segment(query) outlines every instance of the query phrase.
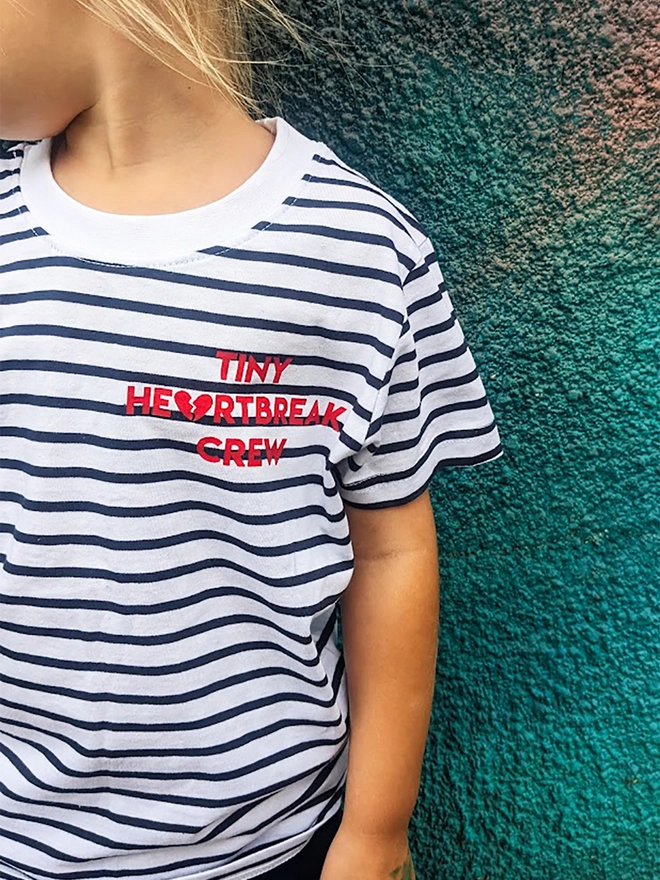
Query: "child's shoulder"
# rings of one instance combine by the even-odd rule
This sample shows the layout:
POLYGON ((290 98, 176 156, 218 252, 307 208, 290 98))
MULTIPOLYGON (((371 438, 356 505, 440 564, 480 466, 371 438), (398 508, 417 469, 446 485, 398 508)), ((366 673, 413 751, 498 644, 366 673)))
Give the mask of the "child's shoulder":
POLYGON ((365 230, 366 235, 387 235, 398 249, 409 250, 416 255, 430 237, 427 228, 407 207, 370 177, 349 164, 324 141, 314 141, 314 149, 311 164, 312 171, 305 177, 315 198, 335 217, 365 230))

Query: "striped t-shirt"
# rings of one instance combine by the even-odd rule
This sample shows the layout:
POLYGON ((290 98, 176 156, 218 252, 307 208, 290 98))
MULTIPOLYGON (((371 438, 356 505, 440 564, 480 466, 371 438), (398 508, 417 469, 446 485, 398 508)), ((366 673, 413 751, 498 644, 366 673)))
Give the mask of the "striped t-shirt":
POLYGON ((259 170, 231 194, 206 206, 172 215, 136 216, 107 214, 78 203, 58 186, 50 170, 50 139, 20 143, 4 151, 0 171, 0 878, 46 880, 254 878, 293 857, 340 807, 346 773, 349 723, 344 663, 337 641, 336 606, 351 577, 353 558, 344 503, 372 509, 407 502, 423 492, 438 466, 483 463, 502 452, 491 410, 450 301, 432 244, 422 226, 403 206, 341 161, 327 145, 309 139, 279 117, 262 121, 277 137, 259 170))

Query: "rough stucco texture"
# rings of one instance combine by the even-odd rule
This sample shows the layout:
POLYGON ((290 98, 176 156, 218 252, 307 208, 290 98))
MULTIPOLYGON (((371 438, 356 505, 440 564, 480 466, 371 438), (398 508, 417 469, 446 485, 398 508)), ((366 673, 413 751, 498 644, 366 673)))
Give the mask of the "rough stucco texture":
POLYGON ((652 0, 540 0, 351 1, 339 12, 335 2, 310 3, 286 2, 281 6, 312 26, 324 53, 282 73, 282 103, 270 106, 311 136, 326 140, 346 160, 398 198, 428 226, 449 290, 483 376, 503 437, 505 457, 482 467, 439 472, 431 486, 439 533, 443 602, 436 702, 410 838, 419 880, 654 880, 660 879, 660 704, 659 698, 660 476, 658 397, 660 243, 658 234, 660 51, 660 15, 652 0))

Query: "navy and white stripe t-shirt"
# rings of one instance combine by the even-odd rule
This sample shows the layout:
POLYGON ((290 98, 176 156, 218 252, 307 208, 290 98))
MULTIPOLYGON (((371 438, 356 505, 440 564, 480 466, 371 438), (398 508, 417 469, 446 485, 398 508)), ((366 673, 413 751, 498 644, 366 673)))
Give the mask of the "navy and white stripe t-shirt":
POLYGON ((373 508, 404 503, 424 491, 437 467, 487 462, 502 452, 491 409, 450 301, 432 244, 421 225, 403 206, 281 118, 261 120, 277 137, 262 167, 228 197, 194 210, 159 216, 113 215, 79 204, 51 176, 49 139, 13 145, 0 165, 0 879, 107 880, 111 878, 248 880, 291 858, 340 807, 347 766, 348 710, 343 658, 336 642, 336 605, 351 576, 353 558, 344 504, 373 508))

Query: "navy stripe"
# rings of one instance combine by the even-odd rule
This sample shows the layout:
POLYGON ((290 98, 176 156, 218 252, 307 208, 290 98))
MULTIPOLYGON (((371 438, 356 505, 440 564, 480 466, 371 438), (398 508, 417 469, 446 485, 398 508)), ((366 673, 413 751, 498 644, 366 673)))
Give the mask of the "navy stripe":
MULTIPOLYGON (((115 822, 133 827, 177 833, 197 833, 203 829, 199 826, 169 823, 116 813, 110 810, 86 804, 85 810, 93 815, 97 815, 115 822)), ((0 781, 0 792, 13 801, 20 803, 49 808, 54 806, 57 810, 70 811, 79 815, 80 807, 76 804, 67 803, 66 801, 56 802, 49 800, 41 800, 22 796, 9 788, 0 781)), ((40 746, 27 739, 9 734, 14 739, 41 751, 40 746)), ((37 787, 39 787, 39 780, 23 765, 25 771, 23 775, 37 787)), ((0 872, 0 877, 4 876, 0 872)))
POLYGON ((285 200, 285 204, 294 205, 299 208, 306 208, 332 210, 338 209, 375 214, 384 217, 403 232, 410 236, 409 232, 406 228, 403 223, 386 210, 377 206, 363 203, 325 200, 308 199, 289 197, 285 200))
POLYGON ((7 244, 17 241, 20 241, 33 238, 35 234, 32 229, 27 229, 3 235, 0 235, 0 245, 7 244))
POLYGON ((331 487, 327 487, 320 473, 268 481, 257 484, 237 483, 210 476, 189 471, 178 470, 149 473, 113 473, 82 467, 42 467, 11 459, 0 459, 0 467, 5 467, 35 476, 63 479, 77 477, 118 484, 135 485, 147 485, 161 482, 178 480, 201 483, 239 494, 258 494, 265 491, 276 491, 280 489, 312 484, 318 485, 326 496, 334 496, 335 490, 331 487))
POLYGON ((416 281, 430 274, 430 267, 437 263, 437 256, 434 250, 430 250, 432 251, 417 265, 411 270, 404 283, 404 286, 411 285, 416 281))
MULTIPOLYGON (((469 384, 480 377, 476 368, 469 373, 452 377, 447 379, 424 385, 421 389, 419 395, 419 399, 423 400, 426 396, 439 390, 444 390, 450 388, 459 387, 465 384, 469 384)), ((412 380, 390 385, 389 394, 392 395, 403 392, 412 391, 420 387, 419 375, 412 380)))
POLYGON ((9 534, 18 543, 42 546, 98 546, 117 551, 134 551, 160 549, 203 540, 213 540, 222 544, 229 544, 257 557, 278 557, 326 545, 346 546, 350 543, 348 535, 342 537, 322 534, 285 544, 264 546, 242 540, 234 536, 207 529, 200 529, 164 537, 119 541, 97 535, 69 534, 30 534, 19 531, 14 525, 0 522, 0 533, 9 534))
MULTIPOLYGON (((155 722, 144 724, 128 721, 118 722, 105 719, 98 721, 90 721, 84 718, 74 718, 33 706, 18 704, 4 698, 0 698, 0 704, 32 716, 44 717, 76 729, 90 731, 138 732, 178 732, 200 730, 221 724, 267 706, 271 706, 288 701, 294 703, 307 703, 316 707, 334 708, 337 699, 334 694, 327 699, 316 697, 296 691, 272 693, 243 703, 239 706, 234 705, 207 717, 169 722, 155 722)), ((191 799, 169 795, 167 800, 177 803, 200 803, 198 798, 191 799)), ((130 794, 139 797, 150 797, 147 793, 136 791, 130 794)), ((233 772, 229 778, 240 777, 242 769, 233 772)), ((99 787, 98 789, 85 789, 85 792, 99 792, 107 790, 99 787)), ((319 740, 317 746, 327 745, 330 740, 319 740)))
POLYGON ((420 371, 433 364, 451 360, 465 354, 468 350, 467 342, 464 340, 461 345, 452 350, 439 352, 435 354, 424 357, 419 360, 419 367, 420 371))
POLYGON ((179 578, 211 569, 232 571, 249 577, 268 586, 282 588, 297 586, 323 578, 351 568, 353 562, 342 560, 313 571, 308 570, 302 574, 278 578, 270 577, 226 558, 208 558, 156 571, 152 570, 141 572, 118 572, 107 569, 71 566, 41 567, 15 564, 4 554, 0 553, 0 557, 4 570, 11 574, 28 577, 51 578, 102 578, 118 584, 155 583, 179 578))
POLYGON ((38 637, 78 641, 83 642, 147 646, 170 644, 209 632, 242 623, 256 623, 261 627, 273 629, 290 640, 302 644, 309 644, 311 638, 298 635, 294 630, 288 630, 264 616, 249 614, 232 614, 216 618, 179 630, 166 632, 155 635, 138 635, 131 633, 118 634, 96 630, 87 632, 87 631, 18 624, 5 620, 0 620, 0 630, 38 637))
POLYGON ((441 465, 438 465, 434 474, 428 477, 420 486, 403 496, 399 495, 394 495, 386 500, 367 502, 363 501, 357 502, 354 497, 345 497, 344 502, 348 507, 360 509, 387 509, 392 507, 404 505, 421 496, 429 487, 435 474, 441 465))
POLYGON ((397 256, 399 263, 409 271, 417 264, 398 249, 392 239, 383 235, 348 229, 344 229, 320 225, 306 224, 293 224, 277 223, 266 221, 259 221, 253 228, 261 231, 300 234, 324 237, 340 241, 350 241, 384 247, 394 252, 397 256))
POLYGON ((386 202, 415 229, 426 234, 425 228, 409 213, 402 211, 401 207, 397 205, 381 190, 367 182, 361 182, 335 178, 321 177, 305 174, 304 179, 309 182, 322 184, 325 185, 350 187, 363 190, 371 193, 386 202))
MULTIPOLYGON (((301 673, 283 666, 265 666, 251 671, 230 676, 194 690, 164 695, 154 695, 134 692, 128 693, 97 692, 54 685, 45 685, 0 674, 0 680, 19 689, 55 695, 83 703, 114 703, 119 705, 166 706, 191 704, 217 694, 237 684, 261 681, 271 676, 278 676, 277 681, 279 686, 282 677, 297 680, 312 686, 323 687, 329 683, 325 674, 318 680, 306 677, 301 673)), ((153 780, 194 778, 217 781, 223 778, 220 774, 200 771, 196 773, 187 770, 179 773, 143 771, 139 774, 140 778, 153 780)), ((75 773, 79 778, 92 778, 99 775, 121 778, 135 779, 137 774, 132 771, 109 771, 105 769, 101 773, 94 771, 75 773)), ((117 673, 125 675, 158 675, 157 671, 150 673, 134 672, 131 667, 116 666, 117 673)), ((258 650, 270 647, 269 643, 260 644, 247 645, 246 650, 258 650)), ((53 666, 46 662, 27 664, 31 666, 53 666)))
POLYGON ((270 332, 278 331, 303 336, 314 336, 347 342, 367 344, 388 357, 392 356, 392 349, 375 337, 353 331, 337 331, 325 326, 315 325, 310 326, 272 319, 240 317, 152 303, 123 300, 118 298, 60 290, 45 290, 11 294, 0 294, 0 304, 49 301, 75 303, 92 307, 155 315, 187 321, 202 321, 214 324, 266 330, 270 332))
POLYGON ((0 491, 0 501, 16 502, 24 509, 52 514, 57 513, 87 512, 115 518, 136 518, 166 516, 175 513, 199 511, 206 511, 248 525, 262 526, 315 516, 319 516, 330 522, 336 523, 344 519, 344 513, 340 510, 334 513, 319 505, 309 505, 267 514, 249 514, 206 501, 183 501, 140 507, 111 506, 91 501, 35 501, 15 492, 0 491))
MULTIPOLYGON (((266 677, 278 675, 295 679, 317 687, 323 687, 329 682, 325 674, 319 679, 310 678, 295 670, 282 666, 271 665, 257 668, 220 679, 214 678, 213 683, 187 691, 160 695, 141 693, 92 692, 88 689, 70 688, 53 684, 43 684, 22 678, 17 679, 0 672, 0 680, 21 689, 53 694, 84 702, 106 702, 136 705, 176 705, 195 701, 240 683, 258 680, 262 675, 266 677)), ((193 660, 159 667, 143 667, 126 664, 68 662, 43 656, 12 651, 6 648, 0 648, 1 654, 28 667, 39 667, 156 678, 162 675, 173 675, 215 664, 218 660, 245 652, 267 650, 283 654, 305 666, 319 666, 319 659, 312 661, 304 660, 276 643, 264 640, 237 644, 227 649, 198 657, 193 660)), ((158 773, 143 778, 165 778, 164 774, 158 773)), ((202 778, 214 778, 205 774, 202 778)), ((184 773, 179 778, 186 778, 184 773)))
MULTIPOLYGON (((475 369, 470 374, 426 385, 415 399, 420 402, 417 408, 414 412, 418 415, 421 413, 421 402, 425 397, 439 389, 443 390, 452 387, 459 387, 464 384, 469 384, 479 377, 475 369)), ((419 386, 419 378, 411 381, 390 386, 389 393, 392 397, 399 393, 405 393, 419 386)), ((383 414, 371 424, 368 434, 367 439, 380 431, 384 422, 397 420, 387 414, 383 414)), ((420 437, 428 426, 428 418, 423 427, 414 438, 408 438, 411 445, 419 441, 420 437)), ((390 446, 386 445, 387 451, 390 451, 390 446)), ((438 414, 436 409, 431 414, 438 414)))
MULTIPOLYGON (((72 856, 64 853, 35 839, 3 828, 0 825, 0 837, 14 841, 63 861, 76 864, 86 861, 86 859, 72 856)), ((5 863, 22 869, 21 864, 9 858, 4 858, 5 863)), ((41 820, 36 820, 37 824, 41 824, 41 820)), ((27 871, 25 876, 30 877, 27 871)))
MULTIPOLYGON (((172 340, 163 340, 146 337, 139 337, 90 329, 41 324, 15 325, 5 328, 0 328, 0 338, 41 336, 57 338, 75 339, 165 352, 173 352, 214 358, 217 348, 172 340)), ((296 365, 313 366, 336 370, 342 373, 349 371, 361 375, 370 386, 379 387, 380 379, 369 372, 365 365, 348 361, 341 363, 322 356, 312 355, 296 354, 296 365)), ((270 353, 252 350, 252 356, 262 363, 270 353)), ((244 382, 240 387, 245 388, 244 382)))
MULTIPOLYGON (((223 278, 208 277, 152 267, 128 266, 90 261, 81 262, 80 258, 70 257, 48 256, 0 265, 0 273, 42 268, 50 266, 72 266, 94 272, 110 272, 114 274, 147 278, 220 291, 320 304, 334 308, 361 311, 371 311, 396 323, 402 322, 398 312, 381 305, 378 301, 369 299, 353 299, 307 290, 231 280, 223 278)), ((383 281, 400 289, 401 281, 397 275, 387 272, 308 258, 230 249, 225 249, 223 256, 258 262, 286 263, 351 276, 383 281)), ((133 301, 94 297, 94 299, 121 302, 127 310, 147 311, 171 317, 217 318, 216 313, 186 310, 171 305, 163 306, 133 301)), ((27 294, 5 294, 0 297, 0 302, 24 301, 19 297, 27 294)), ((74 296, 91 299, 92 295, 75 292, 74 296)), ((209 248, 199 253, 213 253, 215 249, 209 248)), ((34 298, 38 298, 38 292, 33 293, 34 298)))
POLYGON ((419 299, 407 307, 407 312, 409 316, 422 309, 440 303, 446 290, 446 284, 443 282, 436 290, 425 297, 419 299))
MULTIPOLYGON (((99 793, 116 795, 126 798, 134 798, 196 806, 214 807, 228 806, 241 801, 234 798, 213 799, 172 795, 165 797, 156 793, 151 793, 107 786, 95 786, 82 789, 85 794, 95 794, 99 793)), ((22 761, 9 750, 0 745, 0 749, 19 772, 24 771, 23 775, 37 787, 58 794, 78 794, 80 789, 74 790, 52 786, 42 782, 32 774, 22 761)), ((346 733, 338 737, 321 740, 309 740, 289 747, 275 754, 283 760, 305 750, 339 743, 346 739, 346 733)), ((70 770, 57 761, 58 769, 73 778, 86 778, 87 774, 70 770)), ((216 774, 221 781, 238 777, 235 773, 216 774)), ((181 778, 180 774, 165 774, 164 778, 173 780, 181 778)), ((274 763, 269 756, 265 761, 265 767, 274 763)), ((36 744, 30 744, 42 752, 47 751, 36 744)), ((337 726, 330 722, 326 727, 337 726)), ((260 791, 270 791, 271 786, 260 791)), ((141 773, 137 778, 143 778, 141 773)), ((262 761, 257 762, 262 766, 262 761)), ((183 778, 195 778, 189 776, 183 778)))
MULTIPOLYGON (((120 761, 131 758, 175 758, 192 759, 198 757, 216 757, 232 751, 238 747, 243 747, 254 741, 293 726, 330 728, 341 726, 343 718, 339 717, 325 720, 294 718, 278 716, 277 720, 256 731, 243 733, 231 740, 205 747, 192 747, 188 745, 169 749, 156 748, 124 750, 90 749, 80 744, 78 733, 74 739, 56 730, 48 730, 48 738, 64 744, 77 754, 95 761, 120 761)), ((9 733, 12 738, 25 742, 42 753, 52 765, 66 775, 78 775, 82 771, 75 771, 65 765, 57 756, 41 743, 9 733)), ((43 722, 36 725, 14 719, 4 719, 0 717, 0 723, 34 732, 40 735, 44 734, 43 722)), ((61 790, 38 781, 37 787, 56 792, 61 790)), ((139 771, 134 774, 136 779, 142 778, 139 771)), ((101 770, 92 775, 104 775, 101 770)), ((333 693, 337 694, 337 688, 333 686, 333 693)))
POLYGON ((0 200, 10 197, 21 191, 18 185, 17 186, 4 192, 0 192, 0 200))
MULTIPOLYGON (((52 827, 70 834, 76 837, 88 840, 98 845, 121 851, 143 851, 145 847, 141 844, 129 844, 106 837, 87 830, 83 827, 75 826, 63 821, 49 818, 42 815, 37 819, 40 826, 52 827)), ((23 841, 34 847, 50 854, 57 853, 57 851, 49 847, 35 843, 34 839, 23 837, 23 841)), ((4 816, 10 819, 25 819, 24 815, 11 812, 0 808, 0 816, 4 816)), ((82 862, 85 859, 71 858, 71 861, 82 862)), ((14 837, 21 839, 20 834, 14 837)), ((14 836, 10 833, 9 837, 14 836)))
POLYGON ((328 166, 332 166, 337 167, 354 177, 366 182, 368 182, 369 179, 355 169, 342 163, 337 157, 331 158, 317 154, 312 156, 312 161, 328 166))
MULTIPOLYGON (((465 438, 474 438, 492 433, 496 424, 492 420, 490 423, 482 427, 449 430, 435 435, 434 436, 438 443, 449 440, 465 438)), ((413 449, 419 445, 425 433, 425 429, 423 426, 417 436, 404 440, 380 445, 376 451, 376 455, 390 454, 406 450, 413 449)))
MULTIPOLYGON (((55 433, 16 428, 0 428, 0 436, 13 436, 44 443, 73 444, 112 450, 137 451, 147 451, 159 449, 171 449, 197 456, 196 443, 157 438, 142 440, 115 440, 96 435, 77 433, 55 433)), ((303 459, 309 456, 320 456, 327 459, 329 449, 325 446, 316 444, 304 446, 287 446, 279 453, 279 459, 303 459)), ((16 400, 10 401, 56 409, 90 410, 100 412, 111 412, 109 404, 97 404, 93 402, 85 402, 79 407, 75 401, 64 401, 58 406, 54 398, 49 398, 53 406, 29 400, 16 400)), ((213 424, 208 417, 193 423, 202 426, 211 426, 221 431, 225 431, 227 427, 233 428, 268 427, 257 425, 253 418, 244 424, 238 423, 230 426, 213 424)), ((264 455, 261 467, 268 468, 273 467, 264 455)), ((248 452, 236 458, 244 463, 248 461, 248 452)), ((185 421, 178 414, 169 421, 185 421)), ((340 430, 339 437, 345 436, 350 443, 351 439, 340 430)), ((129 418, 146 418, 138 413, 129 418)), ((212 444, 210 448, 213 452, 219 451, 212 444)), ((275 438, 275 442, 285 438, 275 438)), ((0 396, 0 404, 4 398, 0 396)))
MULTIPOLYGON (((360 266, 341 263, 301 255, 273 252, 249 251, 231 247, 214 246, 199 250, 199 252, 213 254, 232 259, 244 260, 252 262, 266 262, 281 265, 290 265, 330 273, 370 279, 376 281, 380 281, 397 286, 401 286, 401 280, 398 275, 369 266, 360 266)), ((345 307, 351 307, 383 314, 377 303, 368 300, 356 301, 347 300, 341 297, 328 297, 320 300, 316 299, 317 294, 312 295, 305 291, 305 299, 309 296, 315 297, 307 301, 323 302, 334 307, 341 304, 345 307)), ((398 321, 400 315, 396 312, 390 310, 389 317, 398 321)))
POLYGON ((433 473, 429 476, 411 492, 402 496, 400 495, 393 496, 386 500, 367 502, 362 501, 358 502, 353 497, 344 499, 344 503, 348 506, 360 509, 385 509, 406 504, 422 495, 429 487, 433 479, 441 469, 453 467, 473 466, 496 459, 502 454, 502 449, 500 444, 492 450, 477 456, 467 456, 455 458, 443 459, 435 466, 433 473))
MULTIPOLYGON (((304 808, 312 794, 319 789, 332 772, 348 745, 348 734, 340 739, 341 745, 337 753, 326 766, 322 766, 304 791, 297 798, 286 804, 274 815, 278 818, 289 815, 295 815, 299 808, 304 808)), ((343 658, 340 658, 335 675, 338 680, 343 674, 343 658)), ((319 795, 310 799, 315 803, 321 803, 328 798, 322 791, 319 795)), ((342 793, 340 789, 335 789, 331 796, 331 800, 338 801, 342 793)), ((345 784, 347 774, 345 769, 342 775, 345 784)), ((333 690, 335 683, 333 680, 333 690)))
MULTIPOLYGON (((276 821, 281 816, 294 814, 301 803, 307 809, 310 802, 322 802, 327 799, 327 795, 323 792, 318 798, 311 798, 310 795, 319 788, 329 775, 336 762, 337 758, 330 762, 330 766, 321 767, 320 771, 308 786, 306 791, 301 794, 297 799, 281 808, 272 821, 276 821)), ((207 841, 216 837, 225 830, 223 826, 219 824, 214 828, 212 828, 202 840, 207 841)), ((339 751, 343 752, 347 739, 345 735, 334 741, 338 744, 343 743, 339 751)), ((267 823, 263 822, 262 827, 267 823)), ((334 792, 336 797, 337 791, 334 792)))
POLYGON ((413 333, 413 338, 416 344, 421 340, 430 336, 437 336, 450 330, 454 327, 457 321, 456 315, 453 311, 450 317, 444 321, 423 327, 413 333))
POLYGON ((118 603, 107 600, 77 599, 69 599, 23 595, 0 594, 0 600, 8 606, 54 609, 97 611, 117 614, 123 616, 161 614, 201 605, 206 602, 214 602, 221 597, 236 596, 247 598, 281 616, 300 617, 317 614, 329 607, 338 599, 340 595, 334 594, 309 605, 291 607, 272 602, 254 591, 235 586, 224 586, 204 590, 199 593, 188 595, 180 599, 174 599, 151 604, 118 603))
MULTIPOLYGON (((483 408, 485 411, 487 404, 487 400, 485 396, 473 399, 462 400, 436 407, 428 414, 423 424, 419 427, 417 437, 418 440, 426 431, 431 422, 437 418, 448 413, 453 413, 463 411, 483 408)), ((388 424, 403 421, 410 421, 411 425, 416 423, 421 414, 421 405, 418 405, 415 409, 406 411, 385 413, 383 417, 383 423, 388 424)))
MULTIPOLYGON (((27 206, 21 205, 17 208, 9 211, 8 212, 0 213, 0 220, 18 216, 28 212, 27 206)), ((0 264, 0 271, 2 271, 2 267, 0 264)))

